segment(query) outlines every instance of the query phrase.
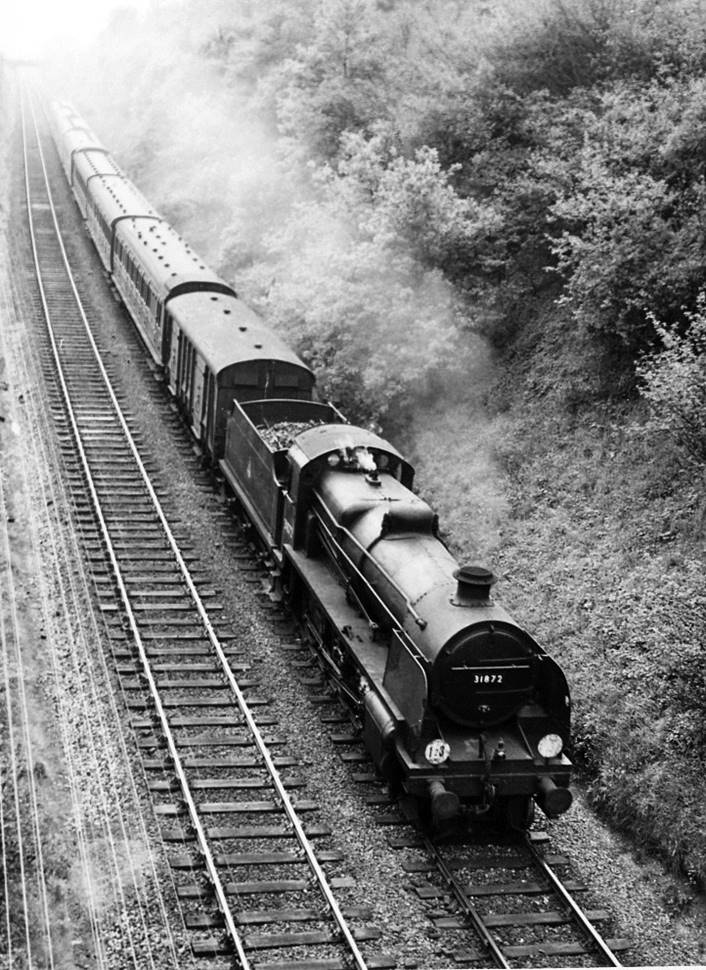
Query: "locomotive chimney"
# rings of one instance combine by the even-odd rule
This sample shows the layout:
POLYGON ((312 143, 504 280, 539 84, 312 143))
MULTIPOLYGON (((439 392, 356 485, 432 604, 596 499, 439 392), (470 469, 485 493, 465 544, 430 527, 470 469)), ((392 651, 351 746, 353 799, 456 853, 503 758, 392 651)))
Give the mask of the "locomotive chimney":
POLYGON ((488 600, 491 586, 495 583, 496 579, 492 572, 481 566, 465 565, 456 570, 453 575, 457 582, 457 595, 460 599, 469 600, 488 600))

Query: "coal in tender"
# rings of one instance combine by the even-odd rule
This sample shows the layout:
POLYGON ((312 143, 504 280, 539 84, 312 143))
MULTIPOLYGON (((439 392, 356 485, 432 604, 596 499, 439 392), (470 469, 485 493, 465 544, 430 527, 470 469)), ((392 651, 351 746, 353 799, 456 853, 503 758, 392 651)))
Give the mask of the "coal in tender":
POLYGON ((258 432, 271 449, 276 451, 289 449, 300 434, 312 428, 322 425, 322 421, 281 421, 268 426, 258 426, 258 432))

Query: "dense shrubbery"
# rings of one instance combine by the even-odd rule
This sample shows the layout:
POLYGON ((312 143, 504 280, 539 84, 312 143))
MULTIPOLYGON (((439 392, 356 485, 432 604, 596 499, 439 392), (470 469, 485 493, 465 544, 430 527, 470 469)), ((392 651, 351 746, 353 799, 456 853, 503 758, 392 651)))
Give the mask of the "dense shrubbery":
MULTIPOLYGON (((656 84, 638 88, 631 84, 612 87, 593 111, 584 111, 582 147, 574 156, 574 172, 550 210, 563 229, 553 245, 566 281, 564 297, 578 322, 590 331, 623 341, 632 352, 646 348, 654 335, 651 312, 675 325, 684 319, 684 308, 692 306, 706 271, 706 256, 701 219, 703 189, 700 172, 694 170, 693 149, 680 132, 682 118, 703 99, 703 84, 694 85, 656 84)), ((698 129, 696 120, 691 131, 693 137, 698 129)))
POLYGON ((672 434, 698 462, 706 463, 706 297, 703 293, 699 296, 696 313, 687 313, 688 325, 682 334, 669 329, 653 318, 653 325, 664 347, 646 358, 638 369, 644 383, 643 392, 652 409, 652 428, 672 434))

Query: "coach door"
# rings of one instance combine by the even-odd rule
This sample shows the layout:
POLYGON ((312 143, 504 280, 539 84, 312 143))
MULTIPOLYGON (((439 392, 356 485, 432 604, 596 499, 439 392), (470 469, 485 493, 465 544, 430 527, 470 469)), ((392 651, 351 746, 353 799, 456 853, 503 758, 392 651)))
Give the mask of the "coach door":
POLYGON ((190 416, 193 432, 199 441, 203 441, 204 415, 204 410, 206 402, 205 383, 207 370, 205 362, 201 357, 192 350, 193 354, 192 379, 192 402, 190 410, 190 416))
POLYGON ((180 331, 178 343, 177 378, 177 400, 187 414, 191 414, 194 361, 195 355, 194 350, 187 338, 180 331))
POLYGON ((202 421, 202 439, 207 446, 209 452, 215 456, 214 443, 216 418, 215 409, 215 378, 210 368, 206 367, 205 376, 205 396, 202 421))
POLYGON ((181 332, 175 329, 172 317, 167 308, 164 308, 163 341, 163 357, 166 361, 168 386, 172 394, 176 395, 177 391, 177 364, 178 360, 179 346, 181 339, 181 332))

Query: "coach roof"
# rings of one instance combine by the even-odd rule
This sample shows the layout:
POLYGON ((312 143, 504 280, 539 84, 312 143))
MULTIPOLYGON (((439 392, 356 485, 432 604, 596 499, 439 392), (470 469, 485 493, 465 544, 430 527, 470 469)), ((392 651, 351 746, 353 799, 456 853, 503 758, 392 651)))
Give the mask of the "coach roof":
POLYGON ((184 334, 206 360, 211 370, 216 373, 234 364, 263 359, 277 361, 296 368, 311 375, 311 371, 277 334, 268 327, 257 313, 236 297, 225 294, 205 293, 186 293, 172 299, 169 304, 169 310, 184 334))

